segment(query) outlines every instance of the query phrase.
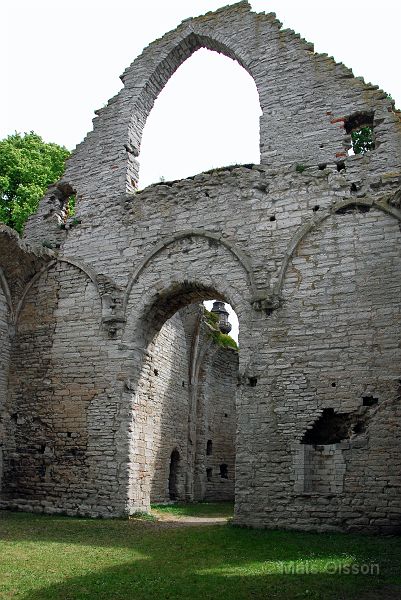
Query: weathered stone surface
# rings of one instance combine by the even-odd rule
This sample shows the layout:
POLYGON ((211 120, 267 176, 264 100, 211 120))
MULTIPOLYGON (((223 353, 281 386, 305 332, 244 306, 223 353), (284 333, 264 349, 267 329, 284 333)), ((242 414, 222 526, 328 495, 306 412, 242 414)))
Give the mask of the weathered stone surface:
POLYGON ((94 119, 94 129, 72 155, 59 189, 77 192, 77 216, 60 231, 63 207, 48 195, 27 225, 25 238, 30 244, 48 242, 60 248, 56 257, 30 261, 30 249, 20 250, 22 264, 32 264, 21 279, 11 267, 13 254, 0 254, 6 281, 0 299, 1 355, 0 390, 4 394, 8 371, 8 393, 2 400, 3 479, 1 505, 72 514, 119 515, 147 509, 152 498, 167 498, 169 461, 175 448, 183 462, 177 490, 187 498, 225 496, 221 482, 213 479, 224 464, 230 477, 233 463, 231 437, 233 411, 223 409, 233 398, 234 353, 212 350, 193 312, 173 314, 204 299, 222 299, 234 306, 241 324, 236 416, 235 518, 238 523, 255 526, 329 530, 400 531, 400 520, 401 242, 399 197, 401 176, 401 127, 398 113, 384 94, 326 56, 313 54, 312 46, 281 26, 273 15, 257 15, 243 2, 185 22, 146 49, 123 74, 124 89, 94 119), (201 45, 237 59, 255 78, 263 111, 261 122, 261 164, 230 167, 135 192, 141 131, 156 96, 179 65, 201 45), (325 409, 357 418, 346 438, 317 445, 301 443, 307 430, 312 430, 325 409), (348 157, 349 136, 344 125, 361 113, 373 113, 374 151, 348 157), (213 455, 206 454, 209 429, 225 433, 213 444, 213 455), (5 336, 11 313, 18 314, 15 337, 5 336), (8 304, 6 288, 20 290, 8 304), (231 414, 226 432, 222 423, 224 413, 231 414), (205 468, 212 468, 211 481, 205 480, 205 468))

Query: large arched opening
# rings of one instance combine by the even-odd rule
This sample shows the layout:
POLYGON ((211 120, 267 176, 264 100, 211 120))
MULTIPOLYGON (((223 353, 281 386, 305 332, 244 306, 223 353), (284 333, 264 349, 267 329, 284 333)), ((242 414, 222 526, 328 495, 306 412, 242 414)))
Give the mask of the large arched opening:
POLYGON ((143 188, 150 184, 184 178, 200 172, 234 164, 260 163, 259 138, 259 120, 261 113, 258 93, 254 80, 236 60, 202 47, 193 53, 177 70, 168 81, 157 98, 144 127, 139 158, 140 168, 139 188, 143 188))
POLYGON ((205 308, 203 301, 218 298, 220 307, 228 298, 216 289, 189 282, 183 282, 158 295, 137 320, 136 330, 144 344, 141 363, 130 401, 133 409, 129 426, 130 485, 128 492, 130 504, 137 510, 138 500, 146 510, 151 504, 175 501, 207 501, 234 500, 235 470, 236 403, 239 357, 238 346, 230 336, 221 332, 221 316, 205 308), (218 467, 222 464, 229 465, 222 475, 218 467))

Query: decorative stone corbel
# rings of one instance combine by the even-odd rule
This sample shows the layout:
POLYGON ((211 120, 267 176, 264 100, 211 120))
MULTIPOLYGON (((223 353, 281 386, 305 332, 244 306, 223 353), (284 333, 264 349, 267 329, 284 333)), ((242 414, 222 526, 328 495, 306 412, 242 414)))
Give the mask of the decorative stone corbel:
POLYGON ((123 312, 122 303, 122 299, 112 294, 104 294, 102 297, 102 323, 108 333, 108 338, 113 339, 117 337, 119 331, 123 328, 126 321, 123 312))
POLYGON ((280 307, 282 303, 282 299, 280 295, 274 291, 261 291, 255 294, 251 300, 251 304, 254 309, 259 312, 264 312, 269 316, 272 312, 280 307))

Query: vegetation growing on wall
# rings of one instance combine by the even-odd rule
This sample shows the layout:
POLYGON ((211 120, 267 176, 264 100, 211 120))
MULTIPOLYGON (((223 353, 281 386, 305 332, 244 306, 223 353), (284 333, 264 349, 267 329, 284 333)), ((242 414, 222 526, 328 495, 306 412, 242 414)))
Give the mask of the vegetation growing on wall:
POLYGON ((210 332, 210 336, 219 346, 232 348, 238 350, 238 346, 234 339, 230 335, 222 333, 219 328, 219 320, 218 315, 209 311, 204 309, 205 318, 207 323, 213 328, 210 332))
POLYGON ((355 154, 362 154, 370 150, 374 150, 373 128, 369 126, 365 126, 351 132, 352 148, 355 154))
POLYGON ((70 153, 65 147, 52 143, 45 143, 40 136, 33 132, 22 134, 15 133, 0 141, 0 221, 21 233, 27 219, 37 208, 40 200, 49 185, 57 181, 63 174, 66 160, 70 153))

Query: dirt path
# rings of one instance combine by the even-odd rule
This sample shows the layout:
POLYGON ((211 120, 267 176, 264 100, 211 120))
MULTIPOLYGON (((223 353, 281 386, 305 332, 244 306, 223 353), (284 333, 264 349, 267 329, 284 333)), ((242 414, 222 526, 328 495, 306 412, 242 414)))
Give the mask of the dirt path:
POLYGON ((178 526, 190 526, 213 525, 219 524, 220 525, 225 525, 229 519, 226 517, 204 517, 177 515, 161 512, 156 511, 152 511, 152 514, 158 519, 158 523, 164 524, 168 524, 178 526))

